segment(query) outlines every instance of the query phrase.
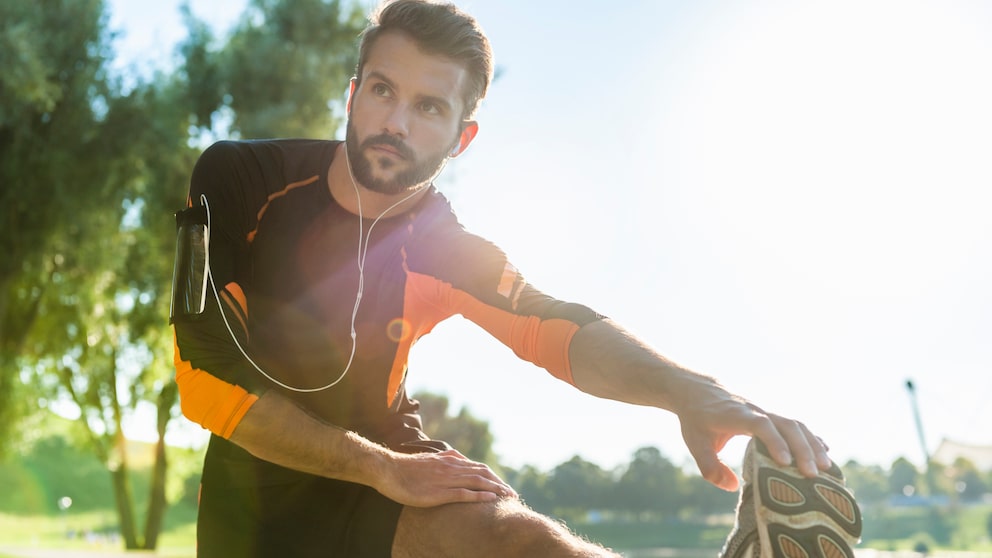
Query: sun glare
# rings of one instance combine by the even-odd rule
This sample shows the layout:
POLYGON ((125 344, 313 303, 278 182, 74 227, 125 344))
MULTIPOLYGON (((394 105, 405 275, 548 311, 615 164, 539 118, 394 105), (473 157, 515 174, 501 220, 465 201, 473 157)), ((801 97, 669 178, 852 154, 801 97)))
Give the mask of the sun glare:
POLYGON ((989 41, 967 18, 951 9, 959 4, 867 2, 847 5, 794 3, 771 10, 750 5, 744 21, 720 30, 724 35, 707 41, 701 67, 683 89, 685 112, 675 117, 686 126, 677 132, 684 141, 694 185, 715 209, 714 222, 734 230, 738 244, 728 248, 727 253, 742 255, 741 268, 776 268, 795 279, 855 294, 913 294, 967 264, 969 252, 989 229, 981 212, 988 208, 988 167, 983 163, 992 146, 992 80, 986 70, 990 55, 989 41))

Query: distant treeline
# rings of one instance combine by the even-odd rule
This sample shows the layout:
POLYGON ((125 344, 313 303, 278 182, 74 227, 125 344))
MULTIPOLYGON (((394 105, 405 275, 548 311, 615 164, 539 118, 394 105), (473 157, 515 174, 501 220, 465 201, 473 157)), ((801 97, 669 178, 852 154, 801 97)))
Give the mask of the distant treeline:
MULTIPOLYGON (((529 465, 516 470, 491 463, 535 510, 580 522, 600 514, 637 519, 672 519, 691 520, 733 512, 737 495, 714 488, 697 474, 673 463, 655 447, 637 449, 629 462, 611 471, 577 456, 545 472, 529 465)), ((0 462, 0 512, 42 514, 59 512, 58 501, 65 496, 71 499, 74 512, 114 508, 108 467, 65 433, 52 433, 22 447, 22 451, 0 462)), ((950 466, 931 464, 929 475, 902 457, 888 467, 849 462, 843 466, 849 484, 864 508, 911 506, 927 501, 945 505, 977 503, 991 498, 992 471, 980 471, 963 459, 950 466)), ((202 450, 170 448, 169 505, 186 505, 195 509, 202 450)), ((152 445, 134 442, 130 447, 135 495, 145 494, 150 475, 152 445)), ((472 420, 464 410, 459 417, 472 420)))

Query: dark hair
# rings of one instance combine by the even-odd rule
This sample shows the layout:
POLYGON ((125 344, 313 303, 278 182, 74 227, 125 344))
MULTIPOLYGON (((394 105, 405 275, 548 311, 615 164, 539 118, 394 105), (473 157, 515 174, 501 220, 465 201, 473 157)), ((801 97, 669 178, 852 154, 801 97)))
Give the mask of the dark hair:
POLYGON ((377 39, 386 31, 401 31, 416 41, 424 52, 434 55, 441 55, 463 65, 467 71, 469 79, 462 93, 464 107, 463 119, 471 118, 487 90, 493 76, 493 57, 489 41, 474 18, 448 3, 437 3, 426 0, 395 0, 385 2, 379 9, 370 15, 369 26, 362 32, 356 76, 361 81, 363 68, 372 47, 377 39))

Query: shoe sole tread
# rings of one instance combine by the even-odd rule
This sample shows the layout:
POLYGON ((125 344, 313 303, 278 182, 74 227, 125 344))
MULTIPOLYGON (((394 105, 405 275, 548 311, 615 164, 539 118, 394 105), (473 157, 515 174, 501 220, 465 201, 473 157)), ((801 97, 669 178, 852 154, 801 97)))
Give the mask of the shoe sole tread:
POLYGON ((764 445, 755 440, 748 480, 754 485, 754 501, 761 542, 760 547, 762 558, 854 558, 851 546, 859 541, 863 524, 860 510, 852 494, 843 484, 843 473, 835 464, 815 478, 806 478, 793 466, 783 467, 774 462, 764 445))

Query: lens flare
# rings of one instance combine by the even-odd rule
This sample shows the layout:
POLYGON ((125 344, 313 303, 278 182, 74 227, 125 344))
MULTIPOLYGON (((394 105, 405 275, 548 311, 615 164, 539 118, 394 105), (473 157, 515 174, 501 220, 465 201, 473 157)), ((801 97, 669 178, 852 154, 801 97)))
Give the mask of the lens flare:
POLYGON ((388 323, 386 330, 387 336, 394 342, 398 343, 407 340, 411 333, 411 326, 409 322, 402 318, 395 318, 388 323))

